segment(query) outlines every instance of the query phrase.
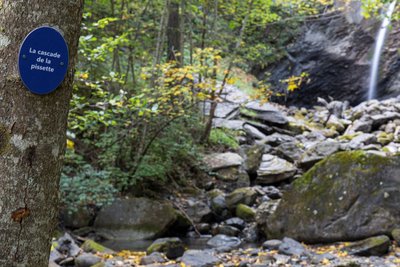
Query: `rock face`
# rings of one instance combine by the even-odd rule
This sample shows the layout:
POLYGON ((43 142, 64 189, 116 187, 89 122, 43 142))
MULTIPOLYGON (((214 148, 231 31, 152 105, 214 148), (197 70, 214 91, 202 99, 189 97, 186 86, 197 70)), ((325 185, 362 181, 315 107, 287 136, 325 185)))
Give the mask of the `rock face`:
MULTIPOLYGON (((272 87, 284 92, 287 85, 279 81, 287 79, 293 75, 298 76, 304 72, 309 74, 309 83, 303 83, 300 89, 290 93, 287 99, 287 104, 312 106, 316 101, 317 97, 324 97, 331 96, 338 100, 349 100, 353 106, 366 99, 366 88, 368 88, 368 79, 370 71, 370 55, 373 50, 376 35, 380 22, 363 21, 358 24, 350 24, 344 15, 319 20, 305 26, 300 37, 296 38, 296 42, 287 49, 287 56, 273 66, 269 67, 266 71, 271 73, 272 87)), ((384 56, 381 67, 382 73, 379 84, 380 91, 378 96, 392 96, 399 92, 400 74, 400 61, 395 49, 389 49, 396 47, 400 36, 399 31, 391 31, 389 35, 384 56)), ((399 25, 393 25, 393 29, 397 29, 399 25)), ((282 96, 277 101, 285 101, 282 96)), ((257 75, 262 78, 263 74, 257 75)), ((255 72, 260 73, 260 69, 255 72)))
POLYGON ((400 225, 400 212, 398 208, 400 201, 400 157, 384 157, 377 154, 358 151, 351 152, 339 152, 318 163, 302 177, 295 181, 291 189, 284 194, 282 200, 275 212, 264 220, 264 228, 268 238, 281 238, 287 235, 297 240, 311 243, 350 240, 356 240, 382 234, 388 234, 400 225))
POLYGON ((110 240, 138 240, 151 239, 159 236, 166 232, 171 225, 177 220, 177 213, 170 203, 163 203, 145 198, 134 198, 132 199, 121 199, 117 200, 111 205, 104 208, 99 212, 94 225, 98 234, 110 240))

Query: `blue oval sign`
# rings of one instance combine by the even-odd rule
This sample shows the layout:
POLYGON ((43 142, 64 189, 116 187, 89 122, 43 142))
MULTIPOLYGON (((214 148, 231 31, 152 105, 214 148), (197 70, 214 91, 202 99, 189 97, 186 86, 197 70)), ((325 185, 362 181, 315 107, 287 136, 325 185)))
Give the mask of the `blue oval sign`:
POLYGON ((60 32, 54 28, 45 26, 47 27, 40 27, 30 32, 23 42, 20 49, 19 56, 19 72, 22 80, 27 89, 33 93, 42 95, 51 93, 59 86, 64 79, 67 72, 69 60, 68 47, 64 38, 60 32))

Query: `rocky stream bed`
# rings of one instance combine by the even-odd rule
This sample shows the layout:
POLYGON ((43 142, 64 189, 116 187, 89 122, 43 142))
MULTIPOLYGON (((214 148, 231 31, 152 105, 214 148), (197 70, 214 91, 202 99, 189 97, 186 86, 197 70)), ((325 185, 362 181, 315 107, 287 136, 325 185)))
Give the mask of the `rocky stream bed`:
POLYGON ((196 182, 197 188, 183 189, 178 193, 157 200, 145 198, 118 199, 110 206, 104 208, 94 217, 85 210, 64 219, 65 225, 74 231, 54 241, 50 259, 50 266, 75 266, 80 267, 99 266, 190 266, 194 267, 225 266, 400 266, 400 144, 400 98, 364 102, 354 108, 344 102, 320 100, 317 106, 310 109, 280 106, 270 103, 262 104, 251 100, 241 92, 228 87, 224 96, 225 102, 219 104, 214 124, 214 128, 226 128, 236 132, 240 145, 240 149, 204 155, 203 160, 207 177, 196 182), (105 247, 91 240, 97 241, 109 247, 105 247))

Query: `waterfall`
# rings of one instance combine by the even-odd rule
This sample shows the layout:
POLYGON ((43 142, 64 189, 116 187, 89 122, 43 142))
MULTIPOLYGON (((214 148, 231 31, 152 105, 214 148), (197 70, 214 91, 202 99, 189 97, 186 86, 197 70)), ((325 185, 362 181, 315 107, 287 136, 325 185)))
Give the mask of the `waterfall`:
POLYGON ((390 21, 396 5, 397 0, 394 0, 389 6, 386 12, 385 16, 383 20, 377 36, 371 69, 370 81, 369 86, 368 96, 368 100, 374 99, 376 96, 377 82, 378 84, 379 68, 380 58, 382 54, 385 41, 386 35, 390 21))

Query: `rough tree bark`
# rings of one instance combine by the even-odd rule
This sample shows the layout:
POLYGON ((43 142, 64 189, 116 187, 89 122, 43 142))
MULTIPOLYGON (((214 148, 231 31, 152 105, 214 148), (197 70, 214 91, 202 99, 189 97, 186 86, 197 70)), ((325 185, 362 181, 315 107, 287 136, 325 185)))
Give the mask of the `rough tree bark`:
POLYGON ((51 236, 56 225, 58 212, 58 193, 59 179, 65 147, 67 118, 73 78, 73 70, 76 60, 83 0, 0 0, 0 266, 27 266, 38 267, 47 266, 51 240, 51 236), (62 32, 69 46, 70 58, 70 66, 65 80, 55 92, 45 96, 34 95, 25 89, 19 77, 17 63, 19 47, 26 35, 35 28, 44 25, 56 26, 62 32), (20 212, 20 220, 15 217, 16 211, 20 212))
POLYGON ((179 66, 182 61, 182 55, 178 55, 181 51, 181 42, 180 21, 181 19, 180 16, 179 4, 178 0, 172 0, 168 6, 169 12, 167 31, 168 49, 167 53, 168 53, 167 59, 176 61, 179 66))

